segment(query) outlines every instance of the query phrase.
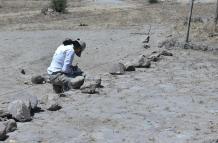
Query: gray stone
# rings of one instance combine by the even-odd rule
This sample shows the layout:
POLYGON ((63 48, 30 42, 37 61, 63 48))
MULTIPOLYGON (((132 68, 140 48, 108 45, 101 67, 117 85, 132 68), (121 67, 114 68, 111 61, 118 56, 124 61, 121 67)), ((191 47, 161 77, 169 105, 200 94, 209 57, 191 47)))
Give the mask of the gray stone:
POLYGON ((36 96, 34 96, 28 92, 24 91, 16 94, 16 98, 17 98, 23 101, 30 110, 32 110, 36 109, 38 104, 38 100, 36 96))
POLYGON ((6 125, 6 133, 12 132, 16 130, 17 128, 17 124, 15 120, 11 119, 9 120, 5 122, 4 123, 5 127, 6 125))
POLYGON ((80 89, 82 93, 91 94, 95 94, 96 92, 96 84, 89 84, 89 85, 81 87, 81 89, 80 89))
POLYGON ((156 62, 160 60, 162 58, 160 56, 162 55, 158 52, 154 51, 155 52, 151 52, 153 53, 147 58, 151 61, 156 62))
POLYGON ((119 64, 115 64, 111 67, 110 68, 110 72, 109 73, 113 75, 121 75, 125 73, 125 66, 121 63, 117 63, 119 64))
POLYGON ((125 70, 128 71, 135 71, 136 70, 134 64, 130 62, 128 62, 124 64, 125 66, 125 70))
POLYGON ((4 141, 7 137, 6 132, 6 126, 2 123, 4 122, 0 122, 0 141, 4 141))
POLYGON ((149 44, 143 44, 143 48, 148 49, 151 47, 149 44))
POLYGON ((8 112, 0 109, 0 118, 10 118, 11 116, 12 115, 8 112))
POLYGON ((11 102, 8 107, 8 109, 9 113, 13 116, 12 117, 21 122, 30 121, 31 119, 30 109, 28 108, 24 102, 25 101, 17 100, 12 102, 11 102))
POLYGON ((71 79, 69 87, 71 89, 79 89, 84 83, 85 78, 82 76, 78 76, 76 77, 71 79))
POLYGON ((158 46, 159 48, 163 48, 170 49, 176 47, 180 46, 179 45, 179 43, 177 39, 178 38, 170 38, 168 39, 167 39, 159 43, 158 46))
POLYGON ((103 86, 101 84, 102 81, 100 77, 99 79, 97 79, 95 80, 96 88, 102 88, 103 86))
POLYGON ((147 59, 145 55, 140 55, 139 58, 134 61, 133 64, 136 68, 150 68, 151 64, 150 60, 147 59))
POLYGON ((46 109, 50 111, 56 111, 62 108, 59 103, 59 96, 56 94, 50 94, 47 96, 47 100, 46 109))
POLYGON ((43 76, 39 75, 35 75, 37 76, 34 76, 31 78, 31 82, 35 84, 42 84, 46 82, 46 80, 43 76))
POLYGON ((173 54, 165 50, 163 50, 160 54, 160 55, 167 56, 173 56, 173 54))

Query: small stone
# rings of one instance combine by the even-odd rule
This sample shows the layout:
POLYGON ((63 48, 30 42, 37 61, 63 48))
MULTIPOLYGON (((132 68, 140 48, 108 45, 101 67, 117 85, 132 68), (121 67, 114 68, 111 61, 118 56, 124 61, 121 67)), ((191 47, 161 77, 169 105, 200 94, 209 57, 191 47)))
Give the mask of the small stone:
POLYGON ((96 88, 102 88, 103 86, 101 84, 102 81, 100 77, 99 80, 98 78, 95 82, 96 86, 96 88))
POLYGON ((169 52, 164 50, 164 51, 161 52, 160 55, 167 56, 173 56, 173 54, 169 52))
POLYGON ((178 40, 175 38, 169 38, 171 39, 167 39, 164 41, 159 43, 158 46, 160 48, 164 48, 169 49, 173 48, 178 47, 179 43, 178 45, 178 40))
POLYGON ((78 76, 76 77, 71 79, 70 84, 70 89, 79 89, 84 83, 85 78, 82 76, 78 76))
POLYGON ((134 64, 129 62, 128 62, 124 64, 126 68, 125 67, 126 71, 135 71, 136 70, 134 64))
POLYGON ((0 124, 0 141, 4 141, 7 137, 6 132, 6 127, 1 121, 0 124))
POLYGON ((20 100, 16 100, 16 101, 11 102, 8 107, 8 109, 9 113, 13 116, 12 117, 21 122, 30 121, 31 119, 30 109, 28 108, 24 102, 20 100))
POLYGON ((24 69, 23 70, 22 68, 21 73, 25 75, 26 73, 24 69))
POLYGON ((62 108, 59 104, 59 100, 58 102, 59 96, 56 94, 49 94, 47 98, 47 100, 46 109, 50 111, 56 111, 62 108))
POLYGON ((82 93, 93 94, 97 93, 96 92, 96 84, 90 84, 90 85, 82 87, 81 90, 82 93))
POLYGON ((121 63, 117 63, 119 64, 115 64, 110 68, 110 72, 109 73, 113 75, 121 75, 125 73, 125 66, 121 63))
POLYGON ((139 58, 134 61, 133 64, 136 68, 150 68, 151 64, 150 60, 147 59, 145 55, 140 55, 139 58))
POLYGON ((156 62, 160 60, 160 55, 161 57, 160 53, 155 51, 156 52, 154 52, 147 58, 150 60, 154 62, 156 62))
POLYGON ((150 38, 149 34, 142 43, 149 43, 150 39, 150 38))
POLYGON ((17 124, 15 120, 13 119, 11 119, 9 120, 5 122, 4 123, 5 127, 6 125, 6 133, 12 132, 16 130, 17 128, 17 124))
POLYGON ((30 96, 29 98, 31 106, 32 111, 33 110, 37 109, 38 102, 38 98, 35 96, 30 96))
POLYGON ((2 110, 0 110, 0 117, 3 118, 11 118, 11 114, 9 112, 2 110))
POLYGON ((150 48, 150 45, 149 44, 145 44, 144 43, 143 48, 148 49, 150 48))
POLYGON ((21 92, 17 93, 15 97, 17 97, 17 99, 19 99, 23 101, 30 110, 34 110, 37 109, 38 100, 36 96, 33 95, 26 91, 21 92))
POLYGON ((46 82, 46 80, 43 76, 39 75, 35 76, 34 75, 31 79, 32 83, 37 84, 42 84, 46 82))

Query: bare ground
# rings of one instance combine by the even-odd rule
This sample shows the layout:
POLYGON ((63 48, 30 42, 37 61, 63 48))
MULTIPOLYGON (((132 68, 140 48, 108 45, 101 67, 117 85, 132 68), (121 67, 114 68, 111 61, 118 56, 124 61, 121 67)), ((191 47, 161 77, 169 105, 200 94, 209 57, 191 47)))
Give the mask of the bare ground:
MULTIPOLYGON (((18 123, 18 130, 9 134, 9 138, 4 142, 29 143, 47 142, 70 143, 122 143, 196 143, 212 143, 217 140, 218 124, 217 117, 218 113, 217 96, 218 70, 217 53, 178 49, 172 49, 173 57, 165 57, 160 61, 152 64, 151 69, 139 69, 135 72, 130 72, 120 76, 112 76, 108 74, 108 66, 119 61, 123 62, 133 60, 141 54, 149 55, 152 51, 163 50, 157 48, 158 42, 162 41, 169 35, 175 35, 182 39, 184 34, 183 24, 187 6, 173 3, 163 3, 151 6, 141 1, 126 1, 116 4, 82 3, 73 3, 69 9, 71 14, 55 16, 44 16, 39 14, 39 9, 33 3, 38 6, 45 5, 43 1, 27 1, 27 8, 20 3, 15 5, 22 10, 10 8, 11 4, 17 1, 6 1, 9 13, 3 9, 0 14, 0 27, 1 31, 0 38, 1 47, 0 48, 1 78, 0 87, 1 106, 4 110, 9 102, 22 96, 23 92, 31 93, 41 99, 47 94, 52 92, 51 84, 47 84, 30 86, 23 83, 29 81, 31 76, 37 74, 45 74, 53 53, 62 40, 68 37, 79 37, 87 42, 88 47, 82 57, 76 60, 89 77, 100 76, 103 81, 104 88, 99 90, 99 94, 91 95, 82 94, 76 90, 70 97, 62 98, 61 101, 63 108, 56 112, 45 111, 35 114, 31 122, 23 123, 18 123), (152 24, 151 41, 151 48, 146 50, 141 47, 145 36, 137 33, 147 32, 152 24), (79 23, 87 23, 89 27, 79 27, 79 23), (26 70, 26 76, 20 73, 21 68, 26 70)), ((206 9, 214 4, 199 5, 195 9, 207 16, 213 13, 212 9, 206 9)), ((202 36, 206 43, 214 45, 216 38, 209 39, 204 35, 190 37, 197 42, 202 36)))

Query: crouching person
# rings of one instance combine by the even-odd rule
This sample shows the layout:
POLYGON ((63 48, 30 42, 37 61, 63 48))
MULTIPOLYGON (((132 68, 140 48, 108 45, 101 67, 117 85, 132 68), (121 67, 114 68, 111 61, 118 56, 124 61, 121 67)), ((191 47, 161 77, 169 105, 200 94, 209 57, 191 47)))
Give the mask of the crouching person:
POLYGON ((83 52, 86 47, 86 46, 85 42, 80 41, 80 39, 75 40, 67 39, 56 49, 56 50, 53 56, 52 61, 50 65, 47 70, 51 84, 53 85, 53 88, 56 93, 61 93, 65 91, 67 91, 71 89, 78 89, 82 86, 84 82, 84 78, 83 73, 77 66, 73 66, 73 60, 75 55, 78 55, 76 56, 80 57, 82 52, 83 52))

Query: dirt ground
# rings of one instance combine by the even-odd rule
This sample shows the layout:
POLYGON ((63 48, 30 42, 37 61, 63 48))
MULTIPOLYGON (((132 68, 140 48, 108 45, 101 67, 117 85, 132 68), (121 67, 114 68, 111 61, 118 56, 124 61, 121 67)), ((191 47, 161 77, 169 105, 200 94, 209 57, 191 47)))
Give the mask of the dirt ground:
MULTIPOLYGON (((80 38, 87 42, 87 48, 80 59, 76 57, 75 61, 84 70, 88 77, 101 77, 104 88, 99 89, 99 94, 83 94, 78 90, 72 90, 72 96, 61 98, 62 109, 54 112, 45 110, 35 114, 31 122, 19 123, 16 131, 8 134, 9 138, 3 142, 10 143, 215 143, 218 139, 218 105, 215 101, 218 101, 218 57, 216 51, 204 51, 176 48, 168 50, 173 53, 173 57, 164 57, 158 62, 153 62, 150 69, 138 69, 134 72, 128 72, 123 75, 115 76, 108 74, 109 66, 114 63, 132 61, 142 54, 148 55, 155 51, 165 50, 158 47, 158 43, 170 37, 176 37, 180 41, 184 41, 186 29, 184 24, 188 11, 189 5, 183 3, 167 2, 151 5, 143 0, 86 0, 69 1, 68 14, 42 15, 40 12, 41 8, 48 4, 48 0, 2 0, 0 11, 0 80, 0 101, 2 109, 6 109, 9 102, 19 98, 26 92, 36 96, 41 99, 48 94, 53 92, 50 84, 34 85, 25 85, 25 81, 30 81, 31 76, 39 74, 46 74, 46 70, 50 63, 53 54, 58 45, 67 37, 80 38), (142 42, 146 37, 145 33, 149 31, 151 25, 151 38, 150 42, 151 48, 147 49, 142 48, 142 42), (21 69, 26 71, 25 75, 20 73, 21 69), (89 26, 79 26, 85 23, 89 26)), ((215 8, 214 3, 196 3, 193 16, 200 16, 204 22, 193 22, 191 37, 192 41, 207 44, 215 49, 217 48, 217 37, 207 37, 211 29, 211 23, 215 8)))

